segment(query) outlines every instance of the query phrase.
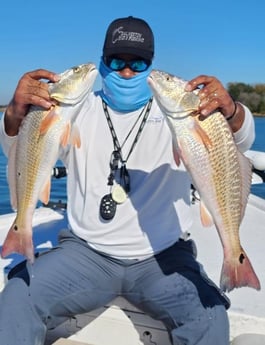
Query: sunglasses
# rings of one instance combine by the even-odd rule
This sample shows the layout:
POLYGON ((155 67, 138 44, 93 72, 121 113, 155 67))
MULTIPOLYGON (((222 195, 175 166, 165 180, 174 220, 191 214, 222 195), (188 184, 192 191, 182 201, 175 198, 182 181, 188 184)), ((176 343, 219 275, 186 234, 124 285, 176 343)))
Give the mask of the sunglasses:
POLYGON ((129 67, 133 72, 142 72, 146 70, 150 65, 150 61, 149 61, 142 59, 135 59, 127 61, 123 59, 119 58, 111 57, 106 57, 105 60, 106 65, 114 71, 120 71, 124 69, 125 67, 129 67))

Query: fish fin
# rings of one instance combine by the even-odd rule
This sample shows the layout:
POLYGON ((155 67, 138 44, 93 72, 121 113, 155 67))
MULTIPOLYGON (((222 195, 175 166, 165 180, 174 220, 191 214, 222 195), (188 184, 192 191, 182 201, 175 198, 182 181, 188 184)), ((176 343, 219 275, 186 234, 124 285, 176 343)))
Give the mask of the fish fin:
POLYGON ((173 151, 173 155, 176 165, 179 166, 180 164, 180 157, 176 147, 174 143, 172 145, 173 151))
POLYGON ((46 112, 46 114, 42 120, 40 124, 40 126, 39 130, 41 135, 45 134, 60 118, 60 116, 56 113, 55 108, 54 106, 52 109, 46 112))
POLYGON ((50 197, 51 182, 51 178, 49 177, 44 185, 44 186, 41 191, 39 197, 40 201, 44 203, 46 205, 48 204, 50 197))
POLYGON ((78 127, 74 124, 75 125, 72 125, 71 135, 70 139, 70 143, 74 146, 78 148, 80 148, 81 144, 80 134, 79 131, 78 127))
POLYGON ((64 148, 68 143, 78 148, 80 148, 81 144, 80 135, 78 128, 76 127, 78 126, 72 125, 72 127, 70 123, 67 123, 63 132, 60 141, 60 143, 64 148))
POLYGON ((30 232, 20 231, 16 229, 16 218, 10 229, 3 244, 1 252, 1 256, 4 258, 13 253, 17 253, 22 255, 26 257, 32 264, 34 261, 34 249, 33 244, 32 237, 30 234, 30 232))
MULTIPOLYGON (((195 140, 203 146, 204 146, 207 151, 209 151, 212 147, 213 145, 211 140, 207 134, 204 130, 200 125, 198 121, 199 120, 196 120, 191 128, 189 128, 191 134, 195 140)), ((177 145, 180 151, 180 156, 183 160, 185 163, 186 159, 184 154, 181 149, 181 148, 185 146, 186 145, 183 145, 181 137, 178 137, 177 140, 178 145, 177 145)))
POLYGON ((13 143, 9 151, 8 158, 8 180, 10 196, 10 200, 13 210, 16 210, 17 208, 17 203, 16 184, 16 170, 15 166, 16 160, 16 153, 17 141, 13 143))
POLYGON ((68 122, 65 127, 60 139, 60 144, 64 147, 69 143, 70 135, 71 128, 71 124, 68 122))
POLYGON ((210 213, 203 202, 204 201, 200 201, 200 214, 201 222, 204 227, 209 227, 213 225, 214 224, 213 219, 210 213))
POLYGON ((198 120, 196 118, 196 121, 194 121, 194 126, 192 130, 192 133, 196 140, 197 140, 202 143, 203 143, 204 147, 209 151, 209 150, 212 146, 212 142, 208 135, 207 134, 204 130, 200 125, 198 120))
POLYGON ((239 151, 237 153, 240 167, 241 185, 241 191, 242 195, 241 200, 241 222, 244 216, 250 190, 252 181, 252 164, 250 159, 249 159, 239 151))
POLYGON ((251 263, 242 247, 241 250, 237 256, 238 257, 232 257, 225 254, 222 270, 220 282, 220 286, 223 291, 230 291, 236 288, 246 286, 251 287, 257 290, 260 290, 260 283, 258 278, 251 264, 251 263))

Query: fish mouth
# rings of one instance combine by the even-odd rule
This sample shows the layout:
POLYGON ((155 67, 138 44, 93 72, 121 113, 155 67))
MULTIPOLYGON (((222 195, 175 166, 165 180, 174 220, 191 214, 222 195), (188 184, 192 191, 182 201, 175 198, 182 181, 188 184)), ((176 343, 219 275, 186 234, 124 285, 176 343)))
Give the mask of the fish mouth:
POLYGON ((174 106, 170 105, 170 99, 167 101, 163 98, 162 93, 162 89, 159 84, 155 82, 155 78, 150 74, 147 79, 147 81, 151 88, 162 112, 168 117, 173 119, 174 120, 181 120, 187 118, 191 114, 187 114, 184 110, 176 110, 174 106))
POLYGON ((91 65, 89 69, 90 72, 93 71, 97 69, 95 64, 91 63, 88 63, 88 65, 91 65))
POLYGON ((147 76, 147 81, 150 85, 154 85, 154 80, 151 74, 149 74, 148 78, 147 76))
POLYGON ((161 99, 162 98, 160 94, 162 94, 162 90, 159 84, 160 83, 156 83, 155 79, 152 75, 151 73, 147 78, 147 83, 148 83, 150 87, 153 92, 153 93, 157 99, 161 99))

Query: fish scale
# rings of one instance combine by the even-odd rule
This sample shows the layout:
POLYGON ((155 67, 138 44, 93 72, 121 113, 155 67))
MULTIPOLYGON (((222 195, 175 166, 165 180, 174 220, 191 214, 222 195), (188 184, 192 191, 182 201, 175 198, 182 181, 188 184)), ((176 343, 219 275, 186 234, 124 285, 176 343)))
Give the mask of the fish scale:
POLYGON ((78 148, 80 145, 80 138, 78 130, 74 125, 75 108, 71 106, 76 104, 82 100, 92 89, 97 73, 94 63, 88 63, 71 68, 60 74, 60 79, 58 82, 49 84, 49 89, 50 97, 56 100, 58 104, 52 107, 48 111, 36 106, 31 106, 29 112, 20 125, 19 131, 16 142, 10 150, 8 158, 8 176, 12 207, 17 210, 17 214, 4 242, 1 253, 2 257, 5 257, 12 253, 18 253, 24 255, 32 264, 34 260, 34 248, 32 238, 32 219, 38 200, 40 200, 44 203, 48 203, 50 192, 50 181, 52 169, 59 157, 59 150, 61 146, 72 145, 78 148))
POLYGON ((200 209, 202 225, 207 226, 214 224, 217 229, 223 248, 224 258, 220 281, 221 288, 225 291, 244 286, 248 286, 260 290, 260 283, 248 258, 240 242, 239 229, 244 215, 251 184, 252 174, 252 163, 238 149, 234 141, 233 135, 229 126, 223 115, 218 111, 205 118, 201 118, 198 110, 200 101, 197 90, 190 92, 185 92, 186 81, 163 71, 153 70, 148 79, 149 84, 160 107, 171 129, 175 156, 177 165, 182 160, 200 196, 200 209))

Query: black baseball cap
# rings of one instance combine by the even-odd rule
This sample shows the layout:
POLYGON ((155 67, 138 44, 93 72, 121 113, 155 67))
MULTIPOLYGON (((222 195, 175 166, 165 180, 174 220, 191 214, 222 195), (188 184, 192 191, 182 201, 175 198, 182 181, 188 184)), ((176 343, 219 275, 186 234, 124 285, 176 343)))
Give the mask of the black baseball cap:
POLYGON ((154 36, 152 31, 149 25, 142 19, 129 16, 130 17, 121 18, 114 20, 108 27, 103 48, 103 56, 106 57, 113 55, 124 54, 132 54, 140 57, 147 60, 152 60, 154 53, 154 36))

